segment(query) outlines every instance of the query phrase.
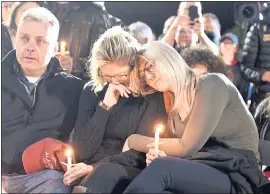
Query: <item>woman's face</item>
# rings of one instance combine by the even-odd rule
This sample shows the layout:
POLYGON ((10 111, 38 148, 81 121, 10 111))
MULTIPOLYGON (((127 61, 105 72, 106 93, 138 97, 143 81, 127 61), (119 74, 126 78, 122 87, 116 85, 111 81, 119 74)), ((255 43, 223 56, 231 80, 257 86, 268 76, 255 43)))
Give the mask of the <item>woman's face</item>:
POLYGON ((15 19, 16 26, 18 27, 20 20, 22 16, 25 11, 31 8, 35 8, 40 6, 35 2, 25 2, 27 3, 23 3, 23 4, 17 11, 15 19))
POLYGON ((227 54, 235 55, 235 54, 237 51, 237 46, 233 41, 229 39, 226 39, 222 41, 220 45, 220 51, 222 55, 227 54))
POLYGON ((100 75, 104 80, 105 81, 109 83, 118 84, 123 84, 127 83, 127 82, 129 78, 130 70, 130 66, 126 64, 126 65, 121 64, 117 63, 111 63, 104 65, 100 67, 100 75))
POLYGON ((142 56, 143 57, 140 57, 138 64, 139 69, 139 73, 140 79, 145 79, 146 83, 151 87, 160 92, 165 92, 171 89, 169 84, 164 78, 156 67, 156 64, 155 64, 149 60, 142 56))

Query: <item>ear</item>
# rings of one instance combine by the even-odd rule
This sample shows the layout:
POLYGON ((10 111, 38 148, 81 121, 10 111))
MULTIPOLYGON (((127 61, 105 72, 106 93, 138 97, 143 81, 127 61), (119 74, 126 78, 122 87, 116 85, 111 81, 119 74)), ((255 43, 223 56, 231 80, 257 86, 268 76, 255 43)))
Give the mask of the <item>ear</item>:
POLYGON ((53 52, 53 56, 55 56, 59 49, 59 43, 57 41, 54 45, 53 52))

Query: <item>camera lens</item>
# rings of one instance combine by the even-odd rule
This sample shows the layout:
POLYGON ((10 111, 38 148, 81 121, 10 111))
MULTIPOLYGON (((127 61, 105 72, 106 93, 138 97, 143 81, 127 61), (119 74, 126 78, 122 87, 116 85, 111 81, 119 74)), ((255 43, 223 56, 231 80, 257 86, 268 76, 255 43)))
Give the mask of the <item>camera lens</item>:
POLYGON ((255 12, 253 8, 254 7, 248 6, 244 7, 244 8, 242 12, 244 17, 249 18, 253 17, 255 12))

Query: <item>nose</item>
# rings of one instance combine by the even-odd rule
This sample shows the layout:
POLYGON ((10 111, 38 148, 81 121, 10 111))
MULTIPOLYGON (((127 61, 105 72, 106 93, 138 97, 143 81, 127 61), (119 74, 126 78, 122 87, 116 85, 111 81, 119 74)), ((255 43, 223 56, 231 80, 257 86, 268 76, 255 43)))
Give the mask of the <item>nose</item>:
POLYGON ((27 45, 26 50, 29 52, 34 52, 35 50, 35 44, 33 42, 29 41, 29 43, 27 45))
POLYGON ((112 81, 110 81, 114 84, 119 84, 119 81, 114 77, 112 77, 112 81))
POLYGON ((154 80, 155 76, 155 75, 151 73, 145 72, 145 79, 148 80, 154 80))

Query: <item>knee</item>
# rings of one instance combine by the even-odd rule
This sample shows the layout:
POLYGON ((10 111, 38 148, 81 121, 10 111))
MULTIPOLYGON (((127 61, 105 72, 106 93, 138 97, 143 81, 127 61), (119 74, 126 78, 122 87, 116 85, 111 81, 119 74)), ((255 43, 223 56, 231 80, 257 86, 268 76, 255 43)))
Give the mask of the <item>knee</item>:
POLYGON ((117 164, 108 163, 105 163, 101 164, 97 165, 99 166, 94 167, 94 172, 92 173, 99 174, 100 174, 108 176, 108 175, 111 176, 121 175, 121 176, 126 172, 124 171, 123 170, 123 169, 121 165, 117 164))
POLYGON ((152 167, 150 168, 161 169, 165 167, 163 166, 169 166, 171 162, 171 159, 173 158, 169 157, 161 157, 154 159, 151 163, 148 168, 152 167))
POLYGON ((47 193, 71 193, 72 189, 71 187, 64 184, 63 181, 64 174, 62 172, 53 170, 46 170, 46 171, 43 175, 47 180, 43 185, 44 189, 46 192, 47 193))

